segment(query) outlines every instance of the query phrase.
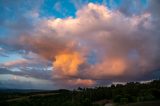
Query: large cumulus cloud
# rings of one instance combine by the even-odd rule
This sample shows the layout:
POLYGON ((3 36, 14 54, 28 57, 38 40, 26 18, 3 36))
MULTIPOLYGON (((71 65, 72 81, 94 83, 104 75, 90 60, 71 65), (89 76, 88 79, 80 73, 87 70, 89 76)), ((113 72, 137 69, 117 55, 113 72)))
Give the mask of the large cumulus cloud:
MULTIPOLYGON (((160 56, 159 54, 160 50, 159 46, 160 38, 158 30, 157 32, 158 27, 155 23, 155 15, 152 9, 137 15, 129 16, 117 10, 109 10, 106 6, 90 3, 85 6, 76 12, 76 18, 68 17, 63 19, 59 18, 47 19, 41 19, 32 32, 28 34, 23 34, 17 38, 12 37, 12 38, 5 40, 0 40, 1 44, 13 48, 17 50, 22 50, 31 51, 46 59, 52 63, 53 70, 52 71, 52 79, 58 86, 62 87, 67 86, 71 87, 80 86, 92 86, 97 84, 106 80, 116 81, 121 80, 121 81, 136 80, 143 80, 145 76, 145 79, 150 78, 149 74, 160 67, 160 56)), ((157 18, 156 21, 160 22, 157 18)))

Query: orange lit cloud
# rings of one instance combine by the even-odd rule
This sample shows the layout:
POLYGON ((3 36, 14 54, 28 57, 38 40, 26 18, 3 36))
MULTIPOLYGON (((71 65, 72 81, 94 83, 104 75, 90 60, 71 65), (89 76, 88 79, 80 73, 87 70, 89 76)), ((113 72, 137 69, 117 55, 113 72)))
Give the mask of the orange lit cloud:
MULTIPOLYGON (((118 75, 116 76, 123 74, 126 69, 126 64, 128 63, 124 63, 126 62, 122 59, 111 59, 107 61, 101 64, 104 64, 101 66, 100 67, 104 66, 102 67, 106 69, 107 69, 105 73, 108 75, 118 75)), ((103 70, 105 69, 100 69, 103 70)))
POLYGON ((86 87, 91 86, 95 84, 95 81, 86 79, 77 79, 73 80, 69 80, 67 81, 68 85, 73 84, 76 86, 85 86, 86 87))
POLYGON ((52 62, 53 70, 53 81, 60 85, 66 84, 71 85, 92 85, 96 84, 96 79, 100 80, 111 79, 111 80, 118 79, 122 76, 126 81, 125 77, 130 78, 130 76, 137 77, 154 69, 160 65, 156 57, 160 57, 159 52, 159 44, 157 39, 159 39, 159 35, 153 35, 152 31, 153 29, 151 14, 147 13, 139 14, 141 15, 127 17, 123 14, 118 11, 112 11, 103 5, 89 3, 89 4, 78 10, 75 18, 69 17, 62 19, 61 18, 45 19, 41 20, 35 29, 35 32, 28 36, 21 36, 18 43, 16 38, 15 43, 13 39, 11 45, 14 45, 18 48, 22 48, 26 50, 29 50, 39 55, 52 62), (89 57, 94 51, 94 54, 91 58, 89 57))
POLYGON ((75 75, 77 74, 79 65, 83 63, 84 62, 84 58, 77 52, 72 52, 74 53, 61 53, 55 56, 55 61, 53 62, 53 66, 57 72, 58 71, 59 71, 58 74, 59 72, 63 75, 72 75, 70 76, 75 75))
POLYGON ((67 88, 65 87, 69 88, 82 87, 91 87, 95 85, 96 83, 96 81, 91 79, 87 79, 75 78, 70 78, 66 79, 62 79, 56 80, 55 79, 56 85, 57 86, 61 88, 65 88, 63 87, 67 88))
MULTIPOLYGON (((108 78, 113 77, 117 77, 122 75, 125 74, 126 71, 128 67, 126 61, 124 59, 120 58, 107 58, 109 59, 104 59, 102 62, 95 65, 92 65, 84 70, 87 72, 85 74, 89 75, 87 76, 92 78, 95 79, 108 78)), ((83 74, 85 77, 84 73, 83 74)))

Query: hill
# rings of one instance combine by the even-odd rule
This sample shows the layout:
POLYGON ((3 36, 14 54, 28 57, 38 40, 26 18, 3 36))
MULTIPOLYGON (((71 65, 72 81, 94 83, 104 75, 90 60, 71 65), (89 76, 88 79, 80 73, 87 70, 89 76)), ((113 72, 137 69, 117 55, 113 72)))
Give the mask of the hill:
POLYGON ((85 88, 79 88, 75 90, 72 91, 64 89, 50 91, 34 90, 16 90, 18 89, 10 90, 8 89, 4 90, 0 90, 0 105, 3 106, 9 105, 10 106, 61 106, 100 106, 109 105, 134 106, 139 106, 143 104, 144 102, 145 106, 150 106, 149 104, 155 103, 154 104, 156 105, 153 106, 159 106, 159 102, 155 102, 160 100, 160 80, 156 80, 147 83, 131 82, 124 85, 120 84, 114 85, 109 86, 111 87, 105 87, 85 88), (149 102, 146 101, 151 101, 149 102))

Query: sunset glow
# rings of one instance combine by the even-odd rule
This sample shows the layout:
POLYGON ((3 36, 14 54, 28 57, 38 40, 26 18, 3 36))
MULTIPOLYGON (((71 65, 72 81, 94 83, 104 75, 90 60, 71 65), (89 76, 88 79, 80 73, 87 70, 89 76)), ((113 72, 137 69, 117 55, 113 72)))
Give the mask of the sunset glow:
POLYGON ((75 75, 77 74, 79 65, 83 63, 84 60, 82 56, 79 56, 81 55, 77 52, 72 53, 60 54, 55 57, 55 61, 53 62, 53 66, 55 69, 56 70, 61 71, 62 74, 67 75, 75 75))
POLYGON ((29 88, 52 89, 67 88, 72 89, 80 86, 87 87, 93 87, 99 85, 108 85, 113 83, 111 82, 145 81, 159 78, 160 60, 160 17, 159 19, 160 13, 160 2, 157 0, 100 0, 61 0, 63 1, 55 0, 4 0, 0 0, 0 76, 0 87, 13 88, 11 87, 18 88, 25 85, 29 88), (43 82, 37 86, 36 82, 43 82))

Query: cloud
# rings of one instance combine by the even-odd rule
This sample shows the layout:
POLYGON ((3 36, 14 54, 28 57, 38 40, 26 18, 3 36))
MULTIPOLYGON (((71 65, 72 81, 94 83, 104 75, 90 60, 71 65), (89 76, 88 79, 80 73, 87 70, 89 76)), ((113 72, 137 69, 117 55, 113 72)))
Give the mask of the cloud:
POLYGON ((83 5, 88 3, 88 0, 84 1, 80 0, 72 0, 69 2, 73 3, 73 4, 77 10, 78 9, 79 9, 83 7, 83 5))
POLYGON ((49 80, 40 79, 38 78, 26 77, 18 75, 12 75, 6 74, 4 75, 0 75, 0 88, 13 89, 49 89, 47 90, 53 89, 57 89, 55 85, 54 87, 54 83, 49 80))
POLYGON ((74 53, 64 53, 60 54, 55 57, 55 61, 53 63, 54 68, 59 71, 57 72, 61 74, 64 75, 69 75, 73 76, 71 75, 76 75, 78 70, 79 65, 83 63, 84 61, 83 57, 77 52, 72 52, 74 53))
POLYGON ((56 2, 54 5, 55 10, 59 12, 62 12, 61 7, 62 9, 61 4, 61 2, 56 2))
POLYGON ((7 62, 3 64, 5 67, 14 67, 21 66, 23 64, 27 63, 27 60, 23 59, 20 60, 12 61, 7 62))
POLYGON ((7 61, 7 62, 0 63, 0 74, 4 74, 2 75, 8 74, 13 75, 17 75, 25 77, 39 78, 40 79, 51 80, 51 74, 52 76, 51 69, 52 71, 51 64, 53 64, 47 61, 49 60, 46 60, 40 57, 33 53, 32 53, 25 54, 25 58, 24 56, 23 58, 11 61, 7 61))
POLYGON ((124 1, 120 1, 122 2, 120 6, 116 8, 120 11, 120 12, 127 16, 139 15, 143 13, 145 10, 147 6, 146 7, 147 3, 147 0, 140 0, 142 1, 138 0, 130 1, 131 0, 128 0, 124 1))
POLYGON ((33 67, 35 68, 30 68, 32 67, 28 68, 30 67, 26 68, 28 67, 22 68, 17 67, 19 68, 9 68, 3 67, 1 68, 0 69, 0 74, 3 75, 9 75, 7 74, 12 75, 16 75, 24 77, 27 77, 25 78, 29 77, 41 79, 47 80, 51 80, 52 76, 51 77, 52 73, 49 71, 51 70, 44 69, 46 70, 42 69, 33 67))
MULTIPOLYGON (((8 33, 3 33, 11 36, 17 36, 23 34, 27 34, 33 31, 31 30, 34 29, 34 24, 37 21, 33 20, 39 16, 39 10, 43 1, 43 0, 32 1, 30 0, 26 1, 22 0, 17 0, 13 1, 7 0, 1 0, 0 3, 0 9, 2 14, 0 14, 0 27, 3 29, 1 30, 8 33)), ((6 35, 1 34, 0 36, 6 37, 6 36, 6 35)))
POLYGON ((4 49, 0 47, 0 56, 4 57, 8 57, 6 54, 4 49))
MULTIPOLYGON (((77 10, 75 18, 69 17, 63 19, 59 18, 42 19, 35 26, 33 30, 30 34, 23 34, 17 38, 12 37, 7 40, 0 40, 0 43, 6 46, 13 48, 17 50, 22 50, 31 51, 40 56, 51 62, 53 66, 52 75, 52 80, 59 86, 73 87, 82 85, 85 86, 92 86, 104 81, 107 80, 115 81, 120 80, 124 81, 133 80, 140 80, 144 79, 144 76, 147 75, 146 79, 150 79, 149 74, 160 67, 160 56, 159 54, 160 50, 159 46, 160 38, 157 25, 155 25, 154 20, 154 15, 151 10, 140 14, 128 16, 120 11, 116 10, 110 10, 103 5, 90 3, 85 6, 77 10), (95 58, 91 61, 90 55, 95 58)), ((159 20, 155 21, 158 23, 159 20)))

